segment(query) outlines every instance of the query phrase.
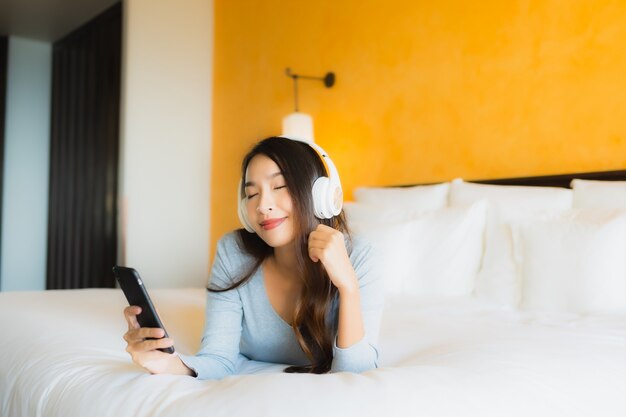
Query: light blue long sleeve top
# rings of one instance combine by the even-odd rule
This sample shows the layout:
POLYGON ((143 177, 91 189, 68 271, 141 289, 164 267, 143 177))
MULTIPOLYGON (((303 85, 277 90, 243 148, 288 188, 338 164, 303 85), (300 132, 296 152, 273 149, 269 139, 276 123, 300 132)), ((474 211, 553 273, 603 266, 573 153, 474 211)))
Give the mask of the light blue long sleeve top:
MULTIPOLYGON (((180 355, 181 361, 196 372, 198 379, 218 379, 237 373, 242 356, 249 360, 289 365, 306 365, 310 363, 297 341, 291 326, 281 318, 270 303, 265 287, 262 267, 259 267, 247 282, 232 290, 224 292, 207 292, 205 323, 200 349, 196 355, 180 355)), ((352 240, 352 249, 349 256, 359 281, 361 306, 365 335, 361 340, 347 348, 339 348, 336 343, 339 300, 337 296, 331 303, 328 323, 335 335, 331 372, 360 372, 378 367, 378 352, 376 348, 383 306, 382 278, 373 264, 370 245, 355 236, 352 240)), ((245 274, 254 263, 254 258, 245 252, 240 245, 236 232, 231 232, 219 240, 209 282, 212 287, 225 288, 245 274)))

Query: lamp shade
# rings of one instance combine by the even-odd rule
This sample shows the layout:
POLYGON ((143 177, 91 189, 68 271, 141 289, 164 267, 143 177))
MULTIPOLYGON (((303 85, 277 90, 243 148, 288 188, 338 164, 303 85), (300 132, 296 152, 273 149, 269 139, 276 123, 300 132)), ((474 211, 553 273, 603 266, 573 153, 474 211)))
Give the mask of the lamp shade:
POLYGON ((310 143, 314 143, 313 128, 313 121, 311 116, 307 114, 299 112, 294 112, 283 118, 282 125, 282 135, 287 137, 294 138, 310 143))

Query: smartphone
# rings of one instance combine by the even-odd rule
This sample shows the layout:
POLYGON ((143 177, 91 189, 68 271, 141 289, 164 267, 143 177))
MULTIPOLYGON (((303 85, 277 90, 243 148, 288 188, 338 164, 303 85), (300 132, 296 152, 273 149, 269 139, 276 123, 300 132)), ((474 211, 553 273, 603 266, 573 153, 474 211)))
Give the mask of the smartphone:
MULTIPOLYGON (((128 301, 129 305, 135 305, 141 307, 142 312, 136 316, 138 322, 141 327, 156 328, 164 329, 165 337, 169 337, 157 313, 145 287, 136 269, 118 266, 114 266, 113 272, 118 282, 128 301)), ((170 354, 174 353, 174 347, 157 349, 170 354)))

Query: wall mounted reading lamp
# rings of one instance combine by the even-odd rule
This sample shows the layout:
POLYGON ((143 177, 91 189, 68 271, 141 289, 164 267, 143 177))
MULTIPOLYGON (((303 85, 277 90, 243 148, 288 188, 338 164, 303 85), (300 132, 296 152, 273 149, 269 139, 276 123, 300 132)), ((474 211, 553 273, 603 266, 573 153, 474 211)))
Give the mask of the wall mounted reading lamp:
POLYGON ((313 126, 313 121, 311 116, 305 113, 299 112, 298 97, 298 80, 301 79, 322 81, 327 89, 331 87, 335 84, 335 74, 329 71, 325 76, 321 77, 308 76, 292 73, 290 68, 286 68, 286 75, 293 79, 294 93, 294 112, 283 118, 282 125, 283 135, 288 137, 297 138, 307 142, 314 143, 313 126))

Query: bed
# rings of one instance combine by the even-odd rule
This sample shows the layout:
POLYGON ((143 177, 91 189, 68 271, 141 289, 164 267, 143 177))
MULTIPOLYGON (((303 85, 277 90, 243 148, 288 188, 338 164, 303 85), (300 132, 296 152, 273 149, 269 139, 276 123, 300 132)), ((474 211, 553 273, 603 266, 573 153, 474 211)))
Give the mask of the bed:
MULTIPOLYGON (((355 202, 346 205, 346 213, 353 231, 376 241, 380 263, 391 277, 385 281, 386 302, 379 341, 380 368, 359 374, 344 373, 321 375, 283 374, 281 365, 249 361, 242 365, 241 374, 218 381, 199 381, 188 377, 146 374, 129 360, 122 337, 126 326, 121 312, 126 302, 119 289, 95 289, 0 293, 0 416, 11 416, 250 416, 414 416, 626 416, 626 181, 626 172, 567 175, 547 187, 535 178, 507 185, 453 181, 449 183, 387 189, 365 188, 355 191, 355 202), (580 178, 571 189, 553 187, 567 186, 572 178, 580 178)), ((179 352, 192 353, 199 347, 206 290, 202 289, 152 289, 151 294, 179 352)))

